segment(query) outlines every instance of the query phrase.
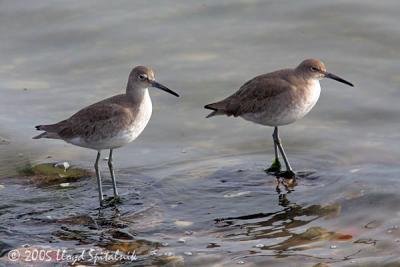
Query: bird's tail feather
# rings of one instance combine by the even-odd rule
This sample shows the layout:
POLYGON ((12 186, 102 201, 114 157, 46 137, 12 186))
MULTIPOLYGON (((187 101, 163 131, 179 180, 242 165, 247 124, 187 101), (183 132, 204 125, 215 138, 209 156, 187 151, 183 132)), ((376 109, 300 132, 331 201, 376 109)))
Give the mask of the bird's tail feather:
POLYGON ((39 125, 35 126, 36 130, 44 131, 46 131, 32 138, 34 139, 47 138, 56 139, 60 139, 60 136, 55 132, 56 130, 55 124, 51 124, 53 125, 39 125))
POLYGON ((217 102, 215 103, 209 104, 203 107, 206 109, 214 110, 211 113, 206 116, 206 118, 208 118, 219 115, 226 115, 225 108, 225 104, 221 102, 217 102))
POLYGON ((35 136, 31 138, 34 139, 46 138, 47 132, 43 132, 45 133, 42 133, 36 136, 35 136))
POLYGON ((215 110, 213 111, 205 117, 208 118, 215 116, 221 115, 225 115, 225 112, 220 110, 215 110))
POLYGON ((60 137, 57 133, 49 132, 44 132, 36 136, 32 137, 32 139, 39 139, 43 138, 56 139, 60 139, 60 137))
POLYGON ((54 131, 56 128, 57 124, 52 124, 48 125, 39 125, 35 126, 36 130, 47 131, 54 131))

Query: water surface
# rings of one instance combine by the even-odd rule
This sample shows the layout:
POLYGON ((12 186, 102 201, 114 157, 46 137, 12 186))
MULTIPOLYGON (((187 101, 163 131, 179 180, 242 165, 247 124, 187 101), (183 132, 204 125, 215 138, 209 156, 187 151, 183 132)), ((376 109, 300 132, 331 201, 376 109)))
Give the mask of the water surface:
MULTIPOLYGON (((1 60, 0 65, 0 182, 1 206, 0 247, 1 263, 6 264, 7 251, 28 244, 32 247, 66 248, 76 252, 83 248, 135 251, 139 254, 135 265, 184 263, 188 265, 300 266, 312 266, 321 262, 336 266, 399 266, 400 216, 398 205, 400 143, 399 104, 399 18, 400 4, 396 1, 331 1, 236 1, 155 1, 149 2, 69 1, 63 4, 37 0, 34 4, 9 1, 0 3, 1 60), (158 80, 183 96, 178 99, 157 90, 151 90, 154 109, 151 121, 141 136, 134 143, 115 152, 115 162, 123 203, 116 209, 108 208, 100 215, 97 209, 97 191, 94 177, 81 178, 66 189, 56 185, 40 187, 15 173, 28 163, 67 161, 74 165, 90 169, 94 161, 95 152, 52 140, 30 140, 36 133, 34 125, 62 120, 84 106, 124 90, 131 67, 141 64, 152 66, 158 80), (309 56, 319 58, 326 63, 328 70, 354 83, 354 88, 329 80, 322 81, 322 93, 318 104, 305 119, 281 129, 281 136, 293 166, 301 173, 296 186, 276 190, 276 180, 262 171, 273 157, 272 129, 252 124, 243 120, 221 117, 206 120, 203 105, 228 95, 236 90, 249 78, 278 68, 293 67, 309 56)), ((105 194, 111 195, 112 190, 104 163, 105 194)))

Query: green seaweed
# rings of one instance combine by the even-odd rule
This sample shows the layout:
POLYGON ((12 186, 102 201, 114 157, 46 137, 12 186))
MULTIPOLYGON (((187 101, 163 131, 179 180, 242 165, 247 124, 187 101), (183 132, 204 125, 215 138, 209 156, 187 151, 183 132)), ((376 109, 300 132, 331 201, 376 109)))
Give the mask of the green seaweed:
POLYGON ((102 202, 101 205, 104 209, 104 207, 109 207, 114 206, 118 204, 122 204, 122 198, 119 196, 115 196, 117 197, 112 196, 112 197, 105 198, 102 202))
POLYGON ((32 165, 28 163, 28 164, 25 165, 25 166, 17 168, 17 172, 19 175, 26 176, 31 176, 35 175, 35 171, 34 173, 32 165))
POLYGON ((281 164, 278 158, 276 158, 273 162, 270 167, 265 170, 268 173, 279 173, 281 170, 281 164))

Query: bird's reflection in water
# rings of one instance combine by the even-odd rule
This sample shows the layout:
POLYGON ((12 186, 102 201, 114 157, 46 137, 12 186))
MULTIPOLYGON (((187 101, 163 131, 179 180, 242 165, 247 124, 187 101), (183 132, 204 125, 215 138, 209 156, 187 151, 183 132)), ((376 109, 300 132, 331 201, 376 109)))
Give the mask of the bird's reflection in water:
POLYGON ((287 179, 285 178, 276 177, 276 189, 275 189, 278 195, 278 200, 279 200, 278 204, 283 207, 287 207, 290 203, 290 202, 287 197, 287 194, 289 194, 293 191, 295 186, 297 186, 297 180, 294 178, 287 179), (282 186, 284 191, 281 190, 281 188, 282 186))
POLYGON ((339 234, 329 231, 325 228, 314 225, 308 228, 304 228, 309 224, 325 216, 325 218, 338 215, 340 211, 340 204, 322 205, 314 204, 303 206, 290 201, 289 196, 294 193, 294 189, 299 181, 292 179, 281 179, 277 178, 277 183, 276 190, 278 198, 278 205, 283 208, 279 211, 267 213, 263 212, 235 217, 224 218, 215 220, 221 238, 225 240, 246 241, 257 240, 265 245, 261 249, 268 250, 273 250, 274 253, 281 254, 285 251, 305 250, 310 248, 309 244, 323 240, 335 239, 339 234))
MULTIPOLYGON (((78 246, 68 248, 68 254, 79 256, 83 249, 79 246, 85 246, 89 245, 93 253, 103 254, 110 252, 110 256, 114 252, 118 251, 122 255, 129 256, 133 253, 139 257, 140 266, 154 266, 168 263, 174 260, 173 258, 168 259, 153 257, 152 251, 157 250, 161 245, 159 242, 142 238, 138 238, 135 229, 131 226, 134 225, 134 220, 139 219, 146 213, 150 213, 152 209, 151 207, 133 211, 121 212, 117 207, 99 210, 86 215, 80 215, 52 221, 52 222, 60 225, 59 229, 53 232, 52 235, 55 239, 65 241, 74 242, 78 246)), ((116 265, 126 261, 127 265, 132 262, 128 259, 111 257, 104 260, 100 258, 98 264, 106 266, 116 265)), ((85 258, 79 263, 84 264, 93 265, 89 258, 85 258)))

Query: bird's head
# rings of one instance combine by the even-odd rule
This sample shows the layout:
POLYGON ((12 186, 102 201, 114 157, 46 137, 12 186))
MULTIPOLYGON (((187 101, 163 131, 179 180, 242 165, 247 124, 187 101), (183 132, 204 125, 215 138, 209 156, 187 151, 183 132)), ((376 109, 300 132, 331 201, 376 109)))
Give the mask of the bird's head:
POLYGON ((297 66, 296 71, 300 72, 305 79, 308 80, 320 80, 324 78, 330 78, 353 87, 354 85, 351 83, 343 79, 338 76, 328 72, 327 71, 325 66, 324 63, 317 59, 306 59, 297 66))
POLYGON ((129 76, 128 86, 128 90, 141 89, 152 87, 160 89, 173 95, 179 97, 179 95, 165 86, 157 82, 155 79, 154 73, 152 69, 148 67, 142 66, 141 66, 134 67, 129 76))

